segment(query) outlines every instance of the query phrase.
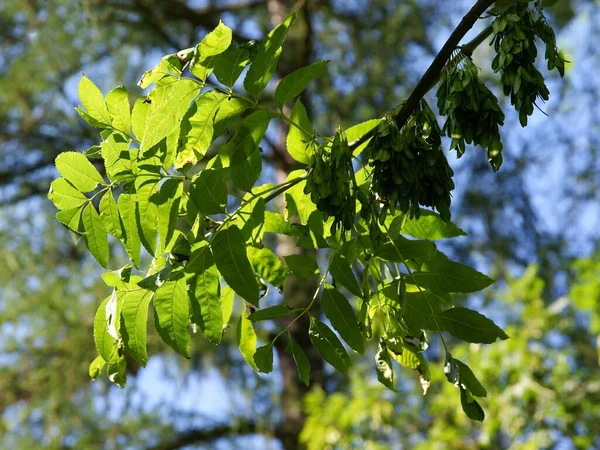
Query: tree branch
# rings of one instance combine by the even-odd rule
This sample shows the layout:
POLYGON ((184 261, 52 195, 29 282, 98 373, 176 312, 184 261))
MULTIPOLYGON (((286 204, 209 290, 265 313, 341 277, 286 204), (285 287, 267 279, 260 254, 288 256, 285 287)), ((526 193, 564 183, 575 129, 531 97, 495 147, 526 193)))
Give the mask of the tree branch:
POLYGON ((247 420, 242 422, 230 425, 222 425, 204 429, 193 429, 180 433, 173 440, 150 447, 147 447, 147 450, 175 450, 196 443, 213 441, 220 438, 224 438, 233 435, 237 436, 251 434, 259 433, 260 431, 257 425, 254 421, 247 420))
MULTIPOLYGON (((479 18, 496 0, 478 0, 476 3, 467 13, 451 34, 416 86, 395 117, 396 124, 400 130, 410 117, 418 105, 421 100, 427 93, 437 82, 443 69, 465 35, 473 26, 479 18)), ((487 27, 481 33, 463 47, 469 52, 472 53, 476 47, 482 43, 491 33, 491 27, 487 27)), ((375 130, 372 130, 349 144, 350 148, 354 148, 360 145, 373 136, 375 130)))

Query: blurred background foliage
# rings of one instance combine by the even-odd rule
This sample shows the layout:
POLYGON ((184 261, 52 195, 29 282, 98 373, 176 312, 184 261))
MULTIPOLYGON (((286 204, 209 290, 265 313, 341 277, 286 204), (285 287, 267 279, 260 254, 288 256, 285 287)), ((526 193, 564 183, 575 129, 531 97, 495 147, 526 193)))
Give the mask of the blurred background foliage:
MULTIPOLYGON (((301 14, 289 37, 277 72, 280 77, 317 59, 331 59, 328 76, 315 83, 304 98, 316 127, 325 132, 378 116, 402 101, 473 0, 442 2, 435 0, 170 0, 0 0, 0 288, 0 448, 96 449, 265 448, 466 449, 600 448, 600 207, 600 75, 600 3, 590 0, 561 0, 549 10, 563 50, 571 61, 564 82, 547 75, 552 98, 523 130, 509 104, 503 100, 507 117, 503 131, 505 161, 499 173, 492 173, 481 151, 474 149, 459 160, 448 156, 457 174, 452 218, 470 235, 442 245, 450 254, 491 274, 499 281, 482 295, 462 300, 479 307, 505 328, 511 339, 488 346, 451 343, 452 355, 468 362, 487 389, 484 424, 470 422, 462 413, 456 389, 444 380, 442 355, 435 337, 427 354, 432 363, 433 386, 424 398, 415 376, 396 367, 402 390, 393 394, 377 383, 371 358, 358 358, 348 379, 313 363, 317 381, 307 390, 284 368, 260 379, 248 371, 236 349, 234 332, 225 332, 225 344, 218 348, 200 338, 194 339, 194 356, 188 361, 167 354, 157 335, 149 334, 151 361, 145 370, 128 361, 129 383, 123 391, 102 380, 90 383, 86 368, 95 354, 91 327, 96 307, 109 293, 99 280, 100 270, 57 222, 45 195, 55 172, 52 161, 61 150, 83 150, 96 142, 93 132, 76 117, 76 83, 82 70, 105 91, 120 83, 134 93, 138 77, 166 54, 194 45, 221 20, 234 29, 237 42, 258 38, 294 9, 301 14)), ((263 144, 265 158, 272 166, 271 177, 280 179, 295 166, 285 152, 285 130, 272 130, 263 144)), ((491 49, 484 43, 473 56, 487 83, 497 92, 498 78, 490 71, 491 49)), ((292 295, 306 295, 299 284, 292 295)))

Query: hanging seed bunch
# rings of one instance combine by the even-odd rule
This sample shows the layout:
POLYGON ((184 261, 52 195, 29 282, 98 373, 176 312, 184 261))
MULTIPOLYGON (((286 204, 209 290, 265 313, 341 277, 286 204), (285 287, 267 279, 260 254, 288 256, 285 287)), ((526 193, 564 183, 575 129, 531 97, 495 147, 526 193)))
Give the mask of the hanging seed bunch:
POLYGON ((393 214, 396 208, 413 218, 417 218, 421 215, 419 205, 436 208, 444 220, 450 220, 450 209, 451 197, 450 193, 454 188, 453 173, 441 148, 441 131, 436 121, 435 115, 426 102, 422 100, 419 106, 400 131, 391 115, 386 117, 379 125, 367 148, 369 163, 373 168, 372 189, 384 206, 379 217, 384 219, 388 210, 393 214))
POLYGON ((540 16, 536 23, 535 29, 538 36, 546 45, 545 58, 547 61, 547 66, 548 70, 556 69, 559 73, 561 77, 564 77, 565 63, 565 59, 557 47, 555 33, 552 27, 548 22, 545 16, 542 14, 540 8, 539 12, 540 16))
POLYGON ((519 119, 522 126, 526 126, 528 118, 532 113, 537 99, 548 100, 549 92, 542 75, 534 65, 537 56, 536 35, 546 42, 546 56, 549 68, 557 68, 562 77, 564 73, 564 60, 556 48, 556 40, 554 34, 541 13, 530 8, 526 2, 516 2, 494 20, 493 25, 494 36, 491 42, 497 54, 492 63, 493 71, 501 73, 501 80, 505 95, 510 96, 511 102, 519 114, 519 119))
POLYGON ((356 199, 352 184, 353 169, 352 164, 352 153, 348 146, 347 139, 339 128, 330 144, 323 144, 315 156, 315 160, 311 168, 304 191, 305 194, 310 195, 312 201, 322 213, 329 217, 334 217, 335 219, 332 225, 332 232, 341 228, 344 232, 352 229, 356 212, 356 199))
POLYGON ((461 60, 457 65, 453 64, 443 71, 437 93, 439 113, 448 117, 442 131, 452 138, 451 150, 456 150, 459 158, 464 154, 466 144, 475 144, 487 149, 488 159, 493 169, 498 170, 502 162, 502 152, 503 145, 500 138, 499 127, 503 125, 505 116, 498 104, 497 98, 485 85, 479 78, 477 68, 470 58, 458 56, 461 60))

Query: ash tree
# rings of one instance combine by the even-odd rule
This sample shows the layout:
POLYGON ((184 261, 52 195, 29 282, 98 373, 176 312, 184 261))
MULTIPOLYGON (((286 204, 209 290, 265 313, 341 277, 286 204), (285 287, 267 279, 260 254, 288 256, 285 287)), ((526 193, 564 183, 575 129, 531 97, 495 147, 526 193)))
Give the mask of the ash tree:
POLYGON ((485 419, 477 398, 486 396, 486 390, 466 362, 453 358, 444 337, 447 333, 464 342, 489 344, 509 338, 501 328, 479 311, 453 305, 453 294, 478 292, 494 281, 473 268, 453 261, 436 248, 435 241, 466 235, 451 219, 453 176, 442 141, 446 135, 458 158, 471 146, 483 147, 492 170, 501 170, 503 146, 499 131, 505 117, 494 92, 480 79, 477 64, 490 63, 524 126, 540 100, 547 100, 549 93, 536 62, 542 57, 563 76, 565 63, 543 9, 554 1, 479 0, 465 15, 410 95, 392 111, 329 136, 314 129, 300 96, 313 80, 326 76, 328 61, 317 61, 278 80, 273 94, 267 96, 287 34, 296 19, 292 13, 260 42, 234 42, 229 26, 222 22, 195 47, 165 56, 139 80, 140 88, 154 87, 131 106, 131 95, 120 85, 104 96, 85 74, 79 82, 80 117, 101 133, 98 144, 82 152, 63 151, 55 160, 60 177, 52 182, 48 196, 59 211, 56 216, 107 271, 101 276, 113 293, 99 304, 94 323, 94 337, 98 353, 88 369, 93 379, 105 373, 114 384, 125 386, 128 357, 145 366, 149 357, 146 346, 148 314, 162 340, 183 357, 190 357, 191 335, 198 334, 218 345, 225 333, 236 333, 240 353, 254 372, 271 373, 275 351, 282 349, 294 359, 299 379, 308 386, 312 375, 306 347, 293 338, 289 328, 303 317, 309 342, 327 363, 343 374, 352 369, 348 351, 364 354, 367 341, 373 340, 377 348, 372 372, 382 384, 395 391, 398 366, 417 372, 425 395, 430 385, 430 370, 442 370, 457 390, 465 414, 474 421, 485 419), (287 151, 300 167, 278 184, 266 183, 260 144, 272 122, 287 125, 287 151), (317 280, 314 295, 301 307, 287 305, 281 293, 289 277, 317 280), (433 335, 438 335, 446 357, 443 367, 430 368, 425 355, 433 335), (122 244, 131 262, 122 268, 110 267, 109 235, 122 244), (486 12, 493 22, 471 41, 461 45, 462 38, 486 12), (494 51, 493 61, 473 62, 473 49, 488 40, 494 51), (258 343, 256 328, 275 327, 272 340, 258 343), (277 242, 292 241, 296 251, 282 255, 277 242), (437 105, 430 106, 423 97, 437 85, 437 105), (239 321, 230 324, 234 308, 240 309, 239 321), (545 46, 544 56, 538 54, 538 44, 545 46), (440 127, 435 110, 443 117, 440 127))

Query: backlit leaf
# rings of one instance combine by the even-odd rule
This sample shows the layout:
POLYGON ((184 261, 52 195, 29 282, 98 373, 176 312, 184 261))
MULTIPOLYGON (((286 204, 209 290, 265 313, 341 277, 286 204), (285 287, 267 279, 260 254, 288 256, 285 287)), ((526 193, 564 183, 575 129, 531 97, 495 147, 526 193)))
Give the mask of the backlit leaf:
POLYGON ((126 348, 132 357, 144 367, 148 360, 147 348, 146 346, 148 307, 154 293, 141 289, 129 291, 123 292, 120 298, 122 304, 121 311, 121 315, 123 319, 123 324, 121 331, 126 348))
POLYGON ((313 141, 314 130, 308 116, 306 109, 300 100, 297 100, 292 110, 291 116, 291 120, 298 126, 290 125, 286 141, 286 147, 289 154, 297 161, 304 164, 311 164, 313 159, 313 155, 316 149, 316 145, 313 141))
POLYGON ((100 184, 104 184, 103 178, 86 156, 78 152, 62 152, 57 157, 55 161, 56 167, 59 173, 77 189, 81 192, 88 192, 92 191, 100 184))
POLYGON ((100 356, 106 361, 110 359, 110 356, 115 340, 108 331, 108 323, 106 315, 106 306, 112 296, 108 296, 99 306, 95 315, 94 324, 94 340, 96 348, 100 356))
POLYGON ((190 294, 192 301, 196 301, 199 307, 200 314, 197 318, 198 324, 209 341, 219 345, 223 331, 223 314, 221 302, 220 287, 220 276, 217 268, 210 248, 208 242, 204 241, 194 249, 186 268, 186 272, 190 273, 195 275, 190 279, 190 294))
POLYGON ((267 248, 262 248, 248 247, 247 251, 248 257, 255 273, 259 274, 261 278, 274 286, 279 290, 282 291, 289 272, 278 256, 273 253, 274 252, 267 248))
POLYGON ((193 75, 203 81, 209 76, 212 72, 217 60, 216 56, 227 50, 231 43, 232 37, 232 30, 221 22, 218 25, 214 30, 207 34, 201 42, 196 46, 193 60, 191 61, 190 71, 193 75))
POLYGON ((131 113, 129 99, 127 91, 124 86, 118 86, 109 92, 106 97, 106 102, 111 119, 112 126, 116 129, 128 135, 131 135, 131 113))
POLYGON ((87 114, 100 123, 109 125, 111 123, 109 111, 108 110, 102 94, 98 88, 90 79, 83 75, 78 86, 78 94, 81 102, 86 111, 87 114))
POLYGON ((158 332, 164 342, 184 357, 189 358, 190 340, 190 336, 188 331, 189 315, 189 302, 185 278, 181 278, 176 281, 168 281, 158 288, 153 301, 155 317, 155 325, 158 332))
POLYGON ((236 335, 238 347, 244 359, 253 370, 257 372, 259 371, 254 360, 254 356, 256 349, 257 338, 252 323, 248 319, 246 310, 241 315, 238 323, 236 335))
POLYGON ((289 28, 296 16, 292 14, 281 24, 275 27, 263 40, 260 45, 244 80, 244 89, 256 98, 267 85, 275 71, 282 49, 282 45, 286 37, 289 28))
POLYGON ((308 65, 310 66, 303 67, 285 76, 278 85, 275 91, 275 103, 280 109, 285 104, 292 100, 308 87, 308 85, 314 80, 324 75, 327 70, 328 61, 319 61, 308 65))
POLYGON ((118 238, 122 238, 122 231, 120 218, 117 204, 114 198, 112 190, 108 189, 101 199, 99 206, 101 220, 107 232, 118 238))
MULTIPOLYGON (((419 219, 407 219, 402 228, 402 233, 407 234, 415 238, 433 240, 463 236, 468 235, 463 230, 450 221, 446 222, 438 214, 428 210, 422 209, 421 210, 419 219)), ((398 217, 393 220, 401 220, 401 217, 398 217)))
POLYGON ((132 194, 123 193, 119 196, 117 204, 122 226, 122 241, 131 260, 135 267, 138 268, 140 263, 140 255, 141 245, 136 218, 136 205, 132 194))
POLYGON ((58 178, 52 182, 49 190, 48 197, 58 209, 63 210, 78 208, 88 201, 86 196, 75 188, 63 178, 58 178))
POLYGON ((84 238, 87 246, 90 252, 102 267, 108 267, 109 251, 107 233, 101 219, 94 206, 90 203, 84 210, 82 215, 82 219, 84 230, 84 238))
POLYGON ((211 246, 216 264, 221 274, 229 286, 241 297, 250 303, 258 306, 259 294, 259 287, 255 277, 254 272, 247 256, 245 240, 241 232, 237 226, 233 225, 218 232, 212 239, 211 246))

